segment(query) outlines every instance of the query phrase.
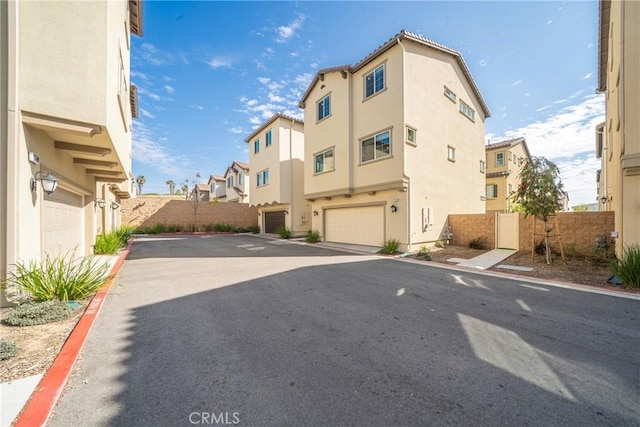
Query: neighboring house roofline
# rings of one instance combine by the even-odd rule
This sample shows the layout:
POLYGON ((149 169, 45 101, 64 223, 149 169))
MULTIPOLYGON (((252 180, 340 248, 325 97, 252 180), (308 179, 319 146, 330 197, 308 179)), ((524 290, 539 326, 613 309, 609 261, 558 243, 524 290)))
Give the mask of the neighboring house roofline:
POLYGON ((609 40, 610 14, 611 0, 600 0, 599 3, 598 28, 598 85, 595 93, 601 93, 606 91, 607 79, 607 71, 609 40))
POLYGON ((280 113, 276 113, 252 132, 244 141, 248 143, 257 135, 273 123, 276 119, 280 118, 296 122, 302 125, 304 125, 303 121, 294 117, 290 116, 280 113))
POLYGON ((239 170, 241 169, 248 172, 249 170, 249 164, 245 162, 234 160, 232 164, 228 167, 226 171, 223 179, 225 179, 229 175, 229 171, 232 171, 236 173, 241 171, 239 170))
POLYGON ((351 66, 347 64, 347 65, 338 66, 320 69, 316 74, 303 95, 299 103, 298 102, 298 107, 304 109, 305 107, 304 105, 306 100, 315 86, 319 81, 324 80, 324 75, 335 72, 341 72, 342 76, 345 77, 347 72, 351 74, 354 72, 351 66))
POLYGON ((485 146, 486 151, 490 151, 496 149, 515 146, 521 143, 528 158, 531 157, 526 141, 524 137, 519 137, 508 140, 502 141, 494 143, 490 143, 485 146))
POLYGON ((349 66, 335 67, 319 70, 307 90, 304 94, 299 103, 299 108, 304 108, 304 104, 306 100, 313 88, 321 78, 320 76, 329 72, 339 71, 343 72, 347 71, 352 74, 364 67, 385 52, 390 49, 404 39, 418 43, 422 45, 448 54, 453 56, 462 70, 483 110, 486 118, 490 117, 491 113, 474 80, 469 69, 460 52, 454 50, 436 42, 405 30, 401 31, 360 61, 353 67, 349 66))

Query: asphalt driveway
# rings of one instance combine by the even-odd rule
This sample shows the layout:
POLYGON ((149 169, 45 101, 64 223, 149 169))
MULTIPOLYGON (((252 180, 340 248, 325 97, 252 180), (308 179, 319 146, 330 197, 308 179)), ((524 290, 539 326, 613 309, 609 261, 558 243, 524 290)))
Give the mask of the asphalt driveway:
POLYGON ((594 294, 433 267, 369 255, 354 255, 323 248, 245 235, 146 237, 136 241, 94 326, 50 425, 133 426, 167 426, 225 424, 256 425, 640 425, 640 362, 639 301, 594 294))

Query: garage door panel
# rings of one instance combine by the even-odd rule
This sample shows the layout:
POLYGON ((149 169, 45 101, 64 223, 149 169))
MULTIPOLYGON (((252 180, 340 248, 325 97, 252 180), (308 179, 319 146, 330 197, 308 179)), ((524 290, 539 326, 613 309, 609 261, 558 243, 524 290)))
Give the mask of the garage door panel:
POLYGON ((265 228, 264 233, 276 233, 278 229, 285 226, 285 211, 273 211, 271 212, 264 212, 265 222, 265 228))
POLYGON ((50 195, 45 195, 43 202, 42 225, 42 250, 53 255, 63 254, 70 250, 77 249, 82 253, 83 236, 82 196, 81 196, 58 187, 55 192, 50 195))
POLYGON ((381 246, 384 241, 384 210, 383 206, 366 206, 362 207, 327 209, 325 212, 325 241, 334 242, 366 245, 375 246, 381 246))

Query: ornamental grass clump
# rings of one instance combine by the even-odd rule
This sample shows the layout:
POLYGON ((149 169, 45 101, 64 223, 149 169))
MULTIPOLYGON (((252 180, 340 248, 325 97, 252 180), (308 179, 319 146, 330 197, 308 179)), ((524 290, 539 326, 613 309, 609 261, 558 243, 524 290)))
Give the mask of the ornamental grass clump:
POLYGON ((13 288, 21 294, 26 294, 27 300, 40 301, 58 300, 65 301, 83 299, 97 291, 103 284, 109 266, 107 262, 100 264, 91 258, 83 258, 78 261, 75 257, 75 251, 71 251, 64 255, 54 257, 47 253, 41 261, 18 261, 6 280, 3 284, 3 288, 13 288))
POLYGON ((400 242, 396 239, 389 239, 384 242, 382 247, 381 252, 385 254, 393 254, 397 252, 399 247, 400 242))
POLYGON ((319 231, 315 230, 308 230, 305 236, 305 242, 310 243, 316 243, 320 241, 320 235, 319 231))
POLYGON ((285 227, 281 227, 276 230, 276 232, 280 238, 285 239, 289 239, 293 237, 293 230, 289 228, 285 227))
POLYGON ((611 263, 611 268, 615 276, 617 276, 625 285, 636 288, 640 288, 640 245, 636 244, 625 245, 621 258, 617 258, 611 263))
POLYGON ((14 343, 10 341, 2 339, 0 342, 0 361, 8 359, 17 355, 19 351, 18 346, 14 343))
POLYGON ((122 241, 116 233, 112 232, 111 233, 101 234, 97 235, 94 246, 94 254, 115 254, 122 246, 122 241))
POLYGON ((72 313, 72 309, 65 303, 61 301, 44 301, 42 302, 28 302, 18 305, 3 321, 7 324, 13 326, 31 326, 55 322, 66 319, 72 313))

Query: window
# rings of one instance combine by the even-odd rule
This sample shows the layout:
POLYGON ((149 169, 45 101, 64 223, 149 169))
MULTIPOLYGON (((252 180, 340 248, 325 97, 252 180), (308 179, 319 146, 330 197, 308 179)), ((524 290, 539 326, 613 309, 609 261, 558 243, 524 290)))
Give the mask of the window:
POLYGON ((257 187, 261 187, 261 186, 269 184, 269 169, 266 169, 262 171, 257 173, 257 187))
POLYGON ((259 153, 260 149, 260 143, 259 139, 256 139, 254 142, 254 153, 259 153))
POLYGON ((244 175, 243 173, 239 173, 238 176, 238 185, 243 185, 243 181, 244 181, 243 177, 244 175))
POLYGON ((480 164, 480 171, 481 173, 485 173, 485 161, 482 161, 481 159, 480 164))
POLYGON ((233 176, 231 176, 227 178, 227 188, 232 188, 233 186, 233 176))
POLYGON ((489 184, 491 185, 486 185, 486 197, 489 198, 497 198, 497 185, 495 184, 489 184))
POLYGON ((471 121, 475 121, 475 111, 468 106, 464 101, 460 100, 460 112, 470 119, 471 121))
POLYGON ((416 129, 415 129, 408 126, 406 128, 406 141, 411 144, 416 145, 417 143, 417 137, 416 133, 417 133, 416 129))
POLYGON ((385 76, 384 65, 381 65, 373 71, 365 75, 365 99, 383 90, 385 86, 385 76))
POLYGON ((361 162, 366 162, 390 156, 390 131, 386 131, 361 141, 361 162))
POLYGON ((330 114, 330 95, 325 96, 322 100, 318 102, 317 107, 318 111, 317 120, 320 121, 329 116, 330 114))
POLYGON ((455 103, 457 97, 455 93, 448 88, 449 87, 444 86, 444 95, 448 98, 453 102, 455 103))
POLYGON ((333 148, 325 151, 321 153, 315 155, 315 173, 321 173, 334 170, 334 152, 333 148))
POLYGON ((455 148, 451 146, 448 146, 448 160, 454 162, 455 162, 455 148))
POLYGON ((504 153, 502 152, 498 152, 500 153, 496 153, 495 158, 495 166, 503 166, 504 164, 504 153))
POLYGON ((266 136, 266 145, 267 147, 272 145, 272 131, 271 129, 267 131, 266 136))
POLYGON ((513 192, 512 187, 513 189, 512 184, 508 184, 508 194, 511 194, 513 192))

